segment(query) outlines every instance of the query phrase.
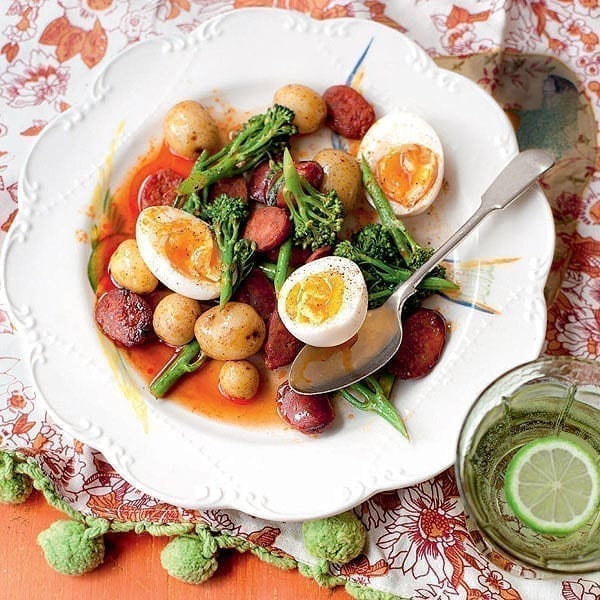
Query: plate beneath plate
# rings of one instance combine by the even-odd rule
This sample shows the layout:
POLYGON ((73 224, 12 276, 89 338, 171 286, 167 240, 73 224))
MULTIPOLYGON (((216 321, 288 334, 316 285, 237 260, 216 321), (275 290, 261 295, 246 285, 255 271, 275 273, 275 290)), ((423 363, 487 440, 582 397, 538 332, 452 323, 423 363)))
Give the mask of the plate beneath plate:
POLYGON ((472 306, 437 298, 430 301, 451 323, 451 334, 442 359, 428 378, 396 384, 395 400, 413 437, 410 444, 380 418, 357 413, 338 401, 335 427, 318 437, 307 437, 280 426, 244 429, 203 418, 148 394, 134 377, 119 369, 115 378, 116 353, 107 361, 106 343, 93 325, 94 296, 85 277, 90 245, 81 242, 81 232, 90 232, 89 206, 104 184, 116 187, 135 162, 160 135, 162 119, 168 108, 180 100, 193 98, 208 102, 217 97, 242 110, 261 110, 271 103, 274 90, 288 82, 300 82, 319 91, 346 81, 364 54, 359 71, 361 92, 374 104, 377 117, 401 108, 421 114, 436 130, 445 148, 447 190, 435 205, 434 218, 416 217, 409 225, 438 243, 472 214, 482 192, 517 150, 516 138, 501 108, 473 82, 436 66, 422 49, 398 32, 374 22, 355 19, 316 21, 300 14, 272 9, 242 9, 206 22, 189 37, 170 36, 139 43, 117 57, 101 74, 85 102, 61 115, 44 129, 23 168, 19 184, 19 213, 2 248, 2 271, 10 310, 28 347, 31 376, 52 417, 73 436, 99 449, 129 483, 163 500, 189 508, 232 508, 273 520, 299 520, 338 513, 383 490, 407 486, 427 479, 453 464, 457 437, 465 414, 479 392, 501 373, 540 354, 547 320, 543 288, 552 259, 554 239, 552 215, 541 190, 534 189, 505 212, 489 219, 450 256, 462 285, 477 294, 480 305, 472 306), (130 397, 146 412, 146 429, 126 398, 130 397))

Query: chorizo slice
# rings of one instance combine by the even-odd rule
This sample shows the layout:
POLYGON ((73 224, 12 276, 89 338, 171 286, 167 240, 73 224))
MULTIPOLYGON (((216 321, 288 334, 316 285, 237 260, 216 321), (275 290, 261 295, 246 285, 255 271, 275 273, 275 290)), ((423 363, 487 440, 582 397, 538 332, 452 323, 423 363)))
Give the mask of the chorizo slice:
POLYGON ((347 85, 336 85, 328 88, 323 96, 327 106, 327 125, 335 132, 349 139, 361 139, 376 120, 374 109, 360 93, 347 85))
POLYGON ((266 367, 271 370, 290 364, 301 350, 304 344, 289 332, 282 321, 276 308, 270 316, 267 326, 267 333, 265 342, 263 346, 263 356, 266 367))
POLYGON ((287 211, 284 209, 273 206, 267 206, 265 207, 257 207, 250 215, 245 227, 243 237, 257 243, 257 252, 267 252, 281 245, 290 235, 292 231, 292 224, 287 211))
MULTIPOLYGON (((283 208, 287 206, 283 194, 283 189, 284 183, 281 169, 276 169, 276 164, 269 161, 265 161, 258 166, 254 171, 249 182, 249 198, 254 201, 283 208)), ((309 184, 316 189, 320 189, 324 178, 324 173, 323 169, 319 163, 315 161, 295 161, 295 166, 297 171, 300 176, 304 177, 309 184)))
POLYGON ((168 205, 173 205, 177 194, 177 188, 184 179, 183 177, 171 169, 166 168, 153 173, 146 178, 141 185, 138 197, 138 204, 141 211, 149 206, 168 205))
POLYGON ((447 324, 445 318, 437 311, 423 308, 419 308, 409 315, 403 322, 403 336, 400 348, 388 365, 388 370, 400 379, 415 379, 423 377, 431 371, 440 359, 446 340, 447 324))
POLYGON ((306 259, 305 263, 308 263, 326 256, 330 256, 333 251, 333 246, 323 246, 318 248, 312 252, 310 254, 306 259))
POLYGON ((209 199, 212 200, 223 194, 233 197, 240 198, 246 202, 248 199, 248 187, 243 176, 242 175, 226 178, 219 180, 212 185, 209 194, 209 199))
POLYGON ((296 393, 286 381, 279 386, 276 399, 277 411, 281 418, 293 428, 304 434, 311 434, 320 433, 330 427, 335 418, 330 396, 326 394, 307 395, 296 393))
POLYGON ((273 170, 274 163, 268 160, 259 164, 252 173, 248 182, 248 195, 249 199, 260 203, 267 204, 267 199, 269 190, 273 182, 274 176, 280 176, 281 172, 280 170, 273 170))
POLYGON ((277 302, 274 288, 272 284, 260 269, 254 268, 241 284, 235 294, 234 298, 236 301, 245 303, 251 305, 265 321, 268 321, 276 307, 277 302))
POLYGON ((112 340, 126 347, 131 347, 143 344, 153 338, 153 329, 152 324, 153 312, 148 302, 139 295, 124 288, 110 290, 103 294, 97 302, 94 315, 97 323, 104 334, 112 340))

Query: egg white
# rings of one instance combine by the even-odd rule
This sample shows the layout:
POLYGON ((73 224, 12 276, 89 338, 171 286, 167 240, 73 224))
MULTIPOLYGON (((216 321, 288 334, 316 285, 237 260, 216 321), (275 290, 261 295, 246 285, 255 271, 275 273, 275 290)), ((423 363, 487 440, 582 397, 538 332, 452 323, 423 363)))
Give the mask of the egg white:
POLYGON ((329 347, 341 344, 353 337, 361 327, 367 314, 368 300, 367 286, 359 268, 353 261, 341 257, 329 256, 312 261, 296 269, 285 281, 280 291, 278 301, 278 312, 285 326, 296 338, 309 345, 320 347, 329 347), (290 292, 295 285, 310 276, 331 271, 341 274, 343 282, 343 290, 341 306, 337 313, 321 324, 300 323, 291 317, 286 310, 286 301, 290 292))
MULTIPOLYGON (((184 221, 192 231, 200 232, 204 235, 209 232, 207 224, 187 212, 168 206, 152 206, 145 209, 139 214, 136 224, 136 240, 143 260, 155 277, 169 289, 186 297, 198 300, 209 300, 217 298, 220 294, 220 277, 193 277, 181 271, 168 257, 165 252, 165 247, 169 234, 169 225, 177 221, 184 221)), ((195 250, 190 247, 190 253, 195 250)))
MULTIPOLYGON (((431 205, 437 196, 442 184, 444 172, 444 158, 442 144, 434 129, 422 118, 412 113, 406 112, 397 112, 388 114, 375 122, 365 135, 361 143, 358 153, 359 158, 363 155, 371 169, 375 174, 378 162, 392 150, 406 144, 419 144, 432 150, 438 156, 438 170, 436 178, 430 190, 417 202, 412 206, 408 207, 390 198, 390 205, 397 216, 415 215, 423 212, 431 205)), ((369 202, 373 204, 369 197, 369 202)))

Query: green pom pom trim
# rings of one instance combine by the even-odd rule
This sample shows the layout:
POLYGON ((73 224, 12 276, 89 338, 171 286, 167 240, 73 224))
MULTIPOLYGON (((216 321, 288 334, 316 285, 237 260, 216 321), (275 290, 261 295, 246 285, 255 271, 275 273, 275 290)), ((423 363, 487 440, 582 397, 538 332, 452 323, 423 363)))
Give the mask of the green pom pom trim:
POLYGON ((349 511, 336 516, 303 522, 302 529, 304 544, 308 552, 315 557, 339 564, 347 563, 358 556, 363 550, 366 540, 366 529, 357 517, 349 511))
POLYGON ((4 452, 0 452, 0 503, 11 504, 18 504, 24 502, 32 492, 33 486, 31 478, 24 474, 16 470, 19 463, 14 460, 12 456, 4 452))
POLYGON ((25 502, 32 492, 33 486, 31 479, 25 475, 17 473, 8 479, 0 479, 0 503, 9 504, 17 504, 25 502))
POLYGON ((217 542, 206 529, 197 535, 186 535, 175 537, 165 546, 161 553, 161 564, 171 576, 188 583, 197 584, 202 583, 211 577, 219 566, 215 556, 217 552, 217 542))
POLYGON ((81 575, 94 569, 103 562, 105 550, 104 542, 102 537, 93 537, 89 530, 80 522, 61 520, 55 522, 47 529, 39 534, 38 543, 42 548, 45 557, 50 566, 60 573, 67 575, 81 575))
MULTIPOLYGON (((59 572, 71 575, 78 575, 93 569, 102 562, 104 554, 103 534, 107 532, 119 533, 124 532, 147 533, 153 536, 179 536, 170 542, 163 551, 167 558, 161 554, 161 560, 168 571, 173 566, 185 575, 192 572, 203 581, 212 575, 217 567, 216 555, 219 548, 236 550, 240 552, 251 552, 264 561, 283 569, 297 568, 302 575, 314 579, 319 585, 329 587, 344 586, 349 595, 360 600, 407 600, 396 595, 376 590, 340 576, 333 575, 328 561, 322 558, 314 565, 298 563, 295 559, 274 549, 257 545, 245 538, 234 536, 226 532, 210 532, 206 525, 187 522, 173 523, 156 523, 141 521, 132 522, 110 521, 106 519, 85 516, 73 509, 59 494, 51 481, 44 473, 34 458, 12 451, 0 451, 0 482, 11 480, 20 481, 26 489, 28 480, 33 483, 33 487, 42 493, 48 504, 70 517, 73 521, 59 521, 38 536, 38 541, 50 565, 59 572), (177 560, 188 555, 184 547, 176 548, 182 542, 175 542, 181 538, 202 539, 209 554, 215 549, 211 557, 204 559, 197 570, 190 569, 187 560, 177 560), (75 544, 75 558, 71 558, 71 543, 75 544), (174 542, 175 549, 166 550, 174 542), (168 556, 172 552, 175 558, 168 556)), ((353 518, 341 516, 343 521, 353 518)), ((364 539, 357 553, 361 551, 364 539)), ((335 518, 321 520, 330 521, 335 518)))

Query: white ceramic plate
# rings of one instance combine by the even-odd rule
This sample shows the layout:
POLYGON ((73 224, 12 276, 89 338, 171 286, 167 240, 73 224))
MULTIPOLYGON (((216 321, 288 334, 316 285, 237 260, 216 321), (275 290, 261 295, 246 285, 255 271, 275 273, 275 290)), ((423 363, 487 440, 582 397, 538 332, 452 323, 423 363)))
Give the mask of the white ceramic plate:
POLYGON ((514 134, 501 109, 485 92, 463 77, 438 68, 419 47, 398 32, 375 23, 350 18, 318 22, 289 11, 251 9, 232 12, 205 23, 193 35, 156 38, 131 47, 105 68, 82 105, 63 114, 45 128, 22 170, 19 186, 19 213, 3 248, 2 268, 8 300, 21 333, 28 344, 31 375, 53 418, 75 437, 99 449, 130 483, 164 500, 190 508, 235 508, 263 518, 297 520, 340 512, 382 490, 406 486, 427 479, 452 464, 458 432, 466 411, 481 389, 507 369, 539 355, 547 323, 543 287, 552 258, 554 234, 551 214, 542 192, 537 188, 502 214, 489 219, 450 257, 460 268, 457 276, 483 303, 499 311, 497 315, 439 298, 435 302, 453 326, 441 363, 421 381, 398 383, 394 396, 413 438, 410 444, 380 418, 351 410, 338 401, 335 427, 317 438, 307 437, 278 425, 270 428, 241 428, 193 415, 174 404, 156 400, 142 390, 147 419, 147 432, 124 395, 125 379, 117 382, 93 322, 94 297, 85 275, 90 250, 77 233, 90 231, 89 206, 99 181, 114 188, 160 133, 163 114, 176 102, 190 97, 211 103, 216 95, 242 110, 264 110, 277 87, 295 80, 323 92, 328 86, 346 81, 367 49, 360 66, 361 88, 380 116, 398 108, 412 110, 430 122, 442 140, 446 155, 448 189, 428 223, 420 217, 410 225, 437 242, 463 223, 475 209, 482 192, 518 149, 514 134), (114 141, 112 171, 105 159, 114 141), (519 260, 499 264, 505 257, 519 260))

